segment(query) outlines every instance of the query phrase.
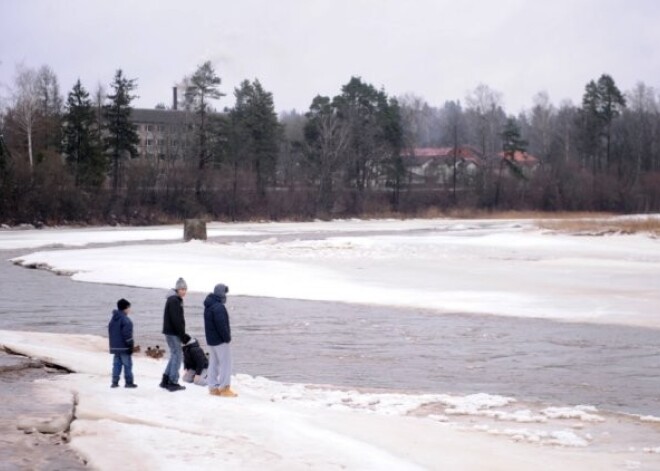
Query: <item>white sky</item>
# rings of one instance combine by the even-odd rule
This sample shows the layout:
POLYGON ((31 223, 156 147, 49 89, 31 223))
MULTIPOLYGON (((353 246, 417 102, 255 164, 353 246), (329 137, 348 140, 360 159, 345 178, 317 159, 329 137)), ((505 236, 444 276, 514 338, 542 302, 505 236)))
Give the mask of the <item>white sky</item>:
MULTIPOLYGON (((586 82, 608 72, 622 89, 627 91, 639 81, 660 89, 660 57, 655 50, 660 41, 660 2, 653 0, 564 0, 544 1, 520 0, 407 0, 255 0, 231 1, 112 0, 0 0, 0 84, 10 85, 17 62, 36 67, 46 62, 57 74, 64 94, 69 91, 78 76, 91 92, 99 82, 107 85, 118 67, 139 82, 137 106, 148 107, 171 102, 171 87, 205 60, 212 60, 222 81, 221 90, 229 95, 216 106, 231 106, 233 89, 244 79, 259 78, 266 89, 273 92, 277 110, 307 110, 315 94, 336 95, 353 74, 395 96, 413 92, 437 107, 450 98, 464 100, 466 93, 482 82, 501 92, 508 112, 515 113, 531 106, 534 94, 545 89, 556 104, 566 97, 579 104, 586 82)), ((0 94, 8 95, 4 86, 0 94)))

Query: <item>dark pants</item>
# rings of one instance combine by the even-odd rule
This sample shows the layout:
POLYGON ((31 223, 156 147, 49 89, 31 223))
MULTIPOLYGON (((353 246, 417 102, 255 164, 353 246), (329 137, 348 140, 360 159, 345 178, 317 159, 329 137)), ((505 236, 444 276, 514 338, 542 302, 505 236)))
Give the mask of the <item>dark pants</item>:
POLYGON ((132 359, 132 355, 128 353, 115 353, 114 355, 112 377, 112 381, 114 384, 118 384, 120 377, 123 366, 124 372, 124 378, 126 384, 133 384, 132 359))

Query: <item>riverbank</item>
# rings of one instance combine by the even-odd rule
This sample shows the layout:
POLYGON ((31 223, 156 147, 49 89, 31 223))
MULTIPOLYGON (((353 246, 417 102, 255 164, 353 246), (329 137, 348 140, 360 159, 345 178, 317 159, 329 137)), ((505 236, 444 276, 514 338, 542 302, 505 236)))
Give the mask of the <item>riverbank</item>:
MULTIPOLYGON (((71 425, 71 446, 96 469, 166 469, 223 467, 237 469, 297 469, 322 468, 372 469, 551 470, 584 470, 658 469, 660 458, 643 440, 629 446, 627 428, 621 437, 619 421, 590 408, 543 408, 535 411, 511 398, 489 395, 460 396, 374 392, 272 382, 263 378, 235 375, 231 385, 240 395, 233 399, 212 397, 205 388, 191 385, 184 392, 168 393, 157 386, 165 362, 141 356, 135 357, 136 390, 109 387, 109 364, 105 338, 85 335, 62 335, 0 331, 0 344, 45 361, 54 362, 76 372, 57 376, 49 382, 59 390, 77 395, 76 418, 71 425)), ((638 422, 629 427, 644 427, 646 441, 654 426, 638 422)))
MULTIPOLYGON (((170 244, 167 239, 177 237, 175 228, 157 230, 156 242, 149 231, 32 231, 2 239, 7 245, 25 248, 2 255, 23 260, 26 266, 49 267, 56 273, 77 273, 73 278, 20 267, 6 261, 0 264, 0 282, 8 296, 0 307, 0 333, 4 341, 24 334, 16 344, 34 356, 69 367, 79 373, 55 380, 55 390, 82 392, 110 423, 93 418, 87 433, 110 434, 109 441, 123 447, 112 435, 132 435, 124 429, 130 424, 147 425, 146 433, 167 434, 173 448, 178 442, 175 435, 205 437, 209 417, 198 414, 192 431, 142 414, 154 394, 164 365, 145 364, 146 392, 140 387, 129 419, 116 420, 118 404, 97 404, 108 397, 106 323, 117 299, 124 297, 132 301, 136 336, 143 348, 160 343, 164 297, 173 280, 183 274, 191 288, 185 301, 188 332, 203 341, 202 300, 214 281, 228 281, 237 389, 259 401, 222 418, 258 421, 304 416, 295 425, 298 434, 322 437, 337 435, 323 423, 320 430, 307 410, 346 411, 345 423, 333 415, 327 419, 340 429, 341 442, 389 450, 396 434, 363 439, 364 430, 350 430, 350 421, 376 432, 389 426, 407 430, 411 436, 438 434, 437 423, 480 441, 472 453, 479 456, 481 447, 499 449, 491 456, 496 463, 500 447, 516 455, 513 445, 575 448, 621 469, 657 469, 656 454, 660 440, 657 418, 660 410, 660 378, 656 374, 660 341, 655 326, 657 291, 649 288, 658 272, 657 241, 643 236, 573 237, 540 233, 521 221, 491 222, 345 221, 339 224, 257 224, 252 227, 216 226, 223 234, 206 243, 170 244), (90 345, 79 350, 74 333, 96 335, 91 356, 99 370, 80 368, 90 345), (481 313, 522 304, 533 307, 521 317, 510 311, 498 316, 481 313), (473 302, 474 314, 447 310, 456 300, 473 302), (401 285, 413 281, 423 295, 402 297, 401 285), (426 308, 396 304, 401 300, 427 300, 426 308), (24 251, 46 243, 48 251, 27 255, 24 251), (500 292, 501 304, 479 294, 500 292), (613 325, 611 311, 628 325, 613 325), (38 332, 57 332, 56 339, 39 336, 38 332), (68 250, 66 245, 85 245, 86 249, 68 250), (366 296, 364 302, 349 302, 357 295, 366 296), (361 414, 380 416, 377 424, 361 414), (286 299, 317 295, 323 299, 286 299), (49 343, 55 354, 42 351, 49 343)), ((244 429, 242 425, 231 433, 256 438, 278 434, 278 429, 244 429)), ((296 463, 290 444, 255 449, 264 456, 283 453, 296 463)), ((414 448, 414 466, 438 458, 430 448, 414 448)), ((358 467, 354 452, 345 451, 343 465, 358 467)), ((167 417, 168 407, 158 403, 154 407, 167 417)), ((319 459, 327 453, 309 444, 319 459)), ((398 443, 393 449, 396 457, 405 452, 398 443)), ((193 392, 193 402, 207 400, 193 392)), ((458 441, 455 446, 477 445, 458 441)))
POLYGON ((2 401, 0 412, 0 459, 3 469, 22 470, 38 470, 42 471, 63 469, 75 471, 87 469, 85 463, 69 445, 69 426, 74 417, 76 398, 70 391, 61 391, 48 380, 64 372, 45 364, 40 360, 12 354, 0 349, 0 394, 2 401))

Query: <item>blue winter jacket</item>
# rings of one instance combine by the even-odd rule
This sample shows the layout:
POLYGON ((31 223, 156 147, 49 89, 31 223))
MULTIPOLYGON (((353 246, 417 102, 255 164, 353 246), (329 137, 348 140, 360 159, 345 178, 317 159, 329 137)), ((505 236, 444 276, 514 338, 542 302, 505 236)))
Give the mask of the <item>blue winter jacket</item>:
POLYGON ((205 309, 204 312, 204 318, 206 341, 209 346, 215 346, 224 343, 229 343, 231 340, 231 336, 228 312, 223 303, 223 298, 211 293, 206 298, 204 302, 205 309))
POLYGON ((133 335, 133 324, 129 317, 124 311, 114 310, 110 321, 108 327, 110 353, 132 353, 134 344, 133 335))

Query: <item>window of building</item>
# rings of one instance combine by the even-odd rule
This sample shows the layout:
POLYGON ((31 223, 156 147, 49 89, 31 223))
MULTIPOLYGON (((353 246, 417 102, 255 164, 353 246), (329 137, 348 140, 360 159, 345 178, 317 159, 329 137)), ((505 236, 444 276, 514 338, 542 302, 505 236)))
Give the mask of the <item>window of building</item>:
POLYGON ((160 147, 164 147, 165 143, 164 139, 158 139, 158 146, 160 147))
POLYGON ((147 132, 151 132, 153 128, 153 126, 149 124, 147 125, 146 126, 146 130, 147 132))
POLYGON ((147 139, 146 142, 147 147, 151 147, 153 144, 153 139, 147 139))

